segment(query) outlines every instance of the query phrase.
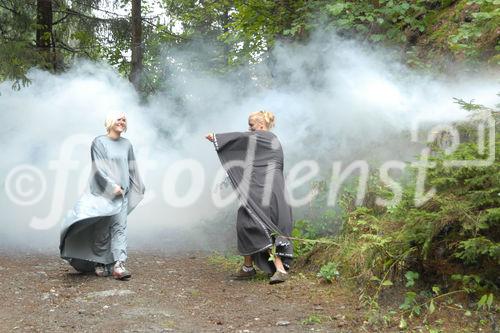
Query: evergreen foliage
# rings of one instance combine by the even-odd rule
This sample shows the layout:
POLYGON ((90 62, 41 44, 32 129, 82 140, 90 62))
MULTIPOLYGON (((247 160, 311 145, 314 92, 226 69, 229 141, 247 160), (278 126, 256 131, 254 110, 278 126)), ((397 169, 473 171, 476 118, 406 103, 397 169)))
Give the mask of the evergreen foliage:
MULTIPOLYGON (((459 100, 463 107, 470 110, 473 116, 470 121, 455 125, 460 129, 464 140, 453 153, 448 154, 435 143, 431 144, 432 153, 429 161, 435 163, 435 167, 428 169, 425 189, 436 188, 436 194, 421 206, 415 205, 415 189, 416 169, 408 175, 402 201, 395 206, 384 209, 369 203, 356 208, 354 204, 355 197, 347 191, 343 196, 343 207, 347 215, 342 231, 333 240, 338 245, 325 250, 324 244, 298 244, 297 249, 305 259, 314 261, 313 257, 321 253, 316 266, 334 259, 339 264, 341 276, 357 276, 358 281, 384 283, 396 279, 403 280, 404 274, 412 287, 419 276, 424 283, 438 283, 448 290, 455 290, 463 288, 469 292, 497 291, 500 286, 500 192, 500 134, 497 127, 495 131, 495 159, 489 166, 471 166, 451 167, 445 162, 453 160, 469 161, 487 158, 489 151, 479 152, 477 140, 477 114, 487 112, 498 122, 499 112, 459 100)), ((323 229, 324 219, 300 221, 294 231, 295 237, 305 237, 318 234, 318 230, 323 229)), ((368 196, 384 195, 383 187, 371 185, 368 196)), ((339 222, 337 218, 329 221, 332 226, 339 222)))
MULTIPOLYGON (((203 57, 192 56, 192 65, 206 71, 223 72, 235 67, 264 61, 273 64, 272 51, 276 43, 306 42, 316 30, 337 32, 350 38, 401 47, 409 65, 426 68, 442 59, 476 63, 482 61, 493 66, 499 66, 500 41, 498 37, 500 22, 500 0, 461 0, 457 1, 399 0, 370 1, 284 0, 205 0, 201 1, 143 0, 142 7, 144 79, 140 88, 146 94, 163 88, 171 73, 165 73, 164 61, 170 61, 171 49, 203 49, 203 57), (162 14, 152 14, 154 8, 164 9, 162 14)), ((37 21, 37 1, 1 0, 0 7, 0 80, 15 79, 17 88, 29 82, 26 72, 33 67, 45 68, 56 72, 66 70, 75 58, 104 61, 116 67, 123 76, 128 76, 131 69, 131 17, 128 11, 130 0, 52 0, 52 33, 42 37, 49 41, 51 57, 44 56, 36 46, 36 32, 41 28, 37 21)))

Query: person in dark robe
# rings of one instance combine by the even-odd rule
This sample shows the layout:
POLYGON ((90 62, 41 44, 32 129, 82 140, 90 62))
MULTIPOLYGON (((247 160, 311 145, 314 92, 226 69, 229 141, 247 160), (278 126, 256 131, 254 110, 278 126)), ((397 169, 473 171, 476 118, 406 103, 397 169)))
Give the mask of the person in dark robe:
POLYGON ((273 113, 266 111, 251 112, 248 120, 249 124, 249 132, 213 133, 207 134, 206 138, 213 143, 220 160, 238 196, 241 205, 237 214, 237 244, 238 250, 244 257, 244 263, 234 277, 238 279, 252 278, 256 273, 254 263, 263 271, 271 275, 270 284, 284 282, 288 277, 288 272, 293 256, 293 246, 289 238, 293 227, 292 213, 291 208, 286 198, 285 182, 283 172, 283 151, 277 136, 270 131, 273 127, 275 122, 273 113))
POLYGON ((143 183, 139 174, 132 145, 129 140, 121 136, 127 129, 127 120, 124 113, 114 112, 108 115, 105 122, 107 134, 96 137, 93 141, 91 147, 92 170, 88 189, 78 201, 63 221, 60 239, 60 256, 69 262, 78 272, 94 272, 98 276, 112 276, 117 279, 131 278, 131 273, 124 267, 127 259, 127 216, 137 205, 142 200, 145 190, 143 183))

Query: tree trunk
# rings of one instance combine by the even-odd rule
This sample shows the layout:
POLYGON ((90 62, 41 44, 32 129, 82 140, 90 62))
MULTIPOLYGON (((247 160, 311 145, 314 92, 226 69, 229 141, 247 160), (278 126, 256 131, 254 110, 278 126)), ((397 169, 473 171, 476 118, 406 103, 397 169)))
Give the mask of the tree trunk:
MULTIPOLYGON (((222 15, 221 21, 223 28, 223 33, 227 33, 229 29, 228 30, 227 26, 230 22, 230 14, 229 12, 232 8, 228 5, 225 9, 222 15)), ((223 53, 224 51, 223 58, 224 66, 228 66, 230 61, 229 57, 231 49, 230 45, 226 43, 224 43, 224 48, 223 53)))
POLYGON ((54 70, 55 68, 55 59, 53 49, 53 36, 52 31, 53 21, 52 0, 37 0, 37 14, 36 37, 36 47, 42 55, 43 62, 43 67, 54 70))
POLYGON ((141 77, 143 66, 143 56, 142 33, 142 27, 141 4, 141 0, 132 0, 132 9, 131 13, 132 17, 131 22, 132 31, 131 56, 131 69, 129 79, 131 83, 135 86, 136 90, 140 90, 140 85, 141 77))
POLYGON ((290 42, 291 40, 289 36, 288 38, 282 33, 286 30, 291 28, 292 22, 292 12, 289 0, 276 0, 275 5, 276 3, 277 12, 279 16, 279 20, 278 23, 280 27, 280 31, 276 34, 276 39, 282 42, 290 42))

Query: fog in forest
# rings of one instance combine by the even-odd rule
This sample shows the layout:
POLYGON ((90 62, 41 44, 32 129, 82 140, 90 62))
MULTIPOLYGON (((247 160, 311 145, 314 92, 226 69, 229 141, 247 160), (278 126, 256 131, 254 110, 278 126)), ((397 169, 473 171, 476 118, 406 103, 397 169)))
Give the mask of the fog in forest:
POLYGON ((447 123, 466 118, 467 114, 454 101, 454 97, 490 106, 498 103, 499 82, 489 73, 432 76, 409 69, 399 61, 396 51, 362 45, 357 42, 321 35, 306 45, 278 45, 273 52, 273 68, 266 62, 225 74, 212 74, 193 65, 193 53, 200 59, 199 48, 184 51, 165 49, 164 70, 170 73, 167 88, 142 101, 129 82, 108 65, 78 60, 68 72, 55 75, 32 68, 28 75, 32 84, 17 90, 12 90, 12 82, 0 83, 0 148, 3 155, 0 165, 2 188, 0 195, 1 224, 0 247, 57 249, 61 220, 85 189, 90 169, 90 143, 95 136, 105 134, 104 119, 109 110, 125 111, 128 118, 128 131, 124 136, 132 142, 146 188, 146 199, 129 217, 129 241, 132 248, 157 247, 169 251, 231 248, 235 246, 235 236, 231 233, 236 218, 235 203, 225 208, 214 207, 212 196, 222 185, 213 179, 221 167, 212 144, 203 138, 207 132, 246 131, 248 113, 264 109, 276 114, 275 132, 280 139, 285 153, 285 175, 302 160, 317 160, 321 169, 317 177, 328 177, 333 162, 342 161, 346 167, 352 160, 365 160, 376 166, 388 160, 412 161, 420 149, 416 141, 425 142, 425 136, 412 138, 411 133, 428 123, 447 123), (201 176, 191 177, 185 165, 202 166, 201 176), (188 204, 178 198, 195 193, 196 200, 188 204))

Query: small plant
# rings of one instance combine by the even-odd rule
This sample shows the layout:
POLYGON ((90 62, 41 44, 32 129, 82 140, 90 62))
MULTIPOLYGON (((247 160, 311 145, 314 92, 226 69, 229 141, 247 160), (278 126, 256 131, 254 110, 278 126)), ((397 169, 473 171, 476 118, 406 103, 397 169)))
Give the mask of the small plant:
POLYGON ((325 281, 329 283, 330 283, 335 279, 337 279, 340 275, 339 271, 338 270, 338 264, 334 262, 330 262, 325 265, 322 266, 317 276, 321 278, 325 281))
POLYGON ((408 310, 410 313, 410 315, 420 315, 421 311, 421 307, 418 303, 416 299, 417 295, 414 291, 408 291, 405 296, 405 300, 404 301, 400 306, 399 308, 402 310, 408 310))
POLYGON ((228 253, 224 253, 214 252, 208 257, 208 261, 211 265, 224 267, 224 269, 233 271, 240 267, 241 265, 241 256, 236 255, 228 253))
POLYGON ((276 246, 273 245, 271 248, 271 252, 270 250, 268 261, 270 261, 275 262, 276 256, 276 246))
POLYGON ((490 310, 491 308, 493 303, 494 297, 493 293, 488 293, 490 294, 484 294, 479 301, 477 305, 478 310, 482 309, 487 310, 485 309, 490 310))
POLYGON ((304 325, 310 325, 319 324, 323 321, 322 320, 320 315, 312 314, 310 316, 300 322, 304 325))
POLYGON ((415 284, 415 279, 416 281, 419 277, 419 272, 407 271, 405 275, 406 279, 407 279, 406 286, 407 287, 413 287, 415 284))

